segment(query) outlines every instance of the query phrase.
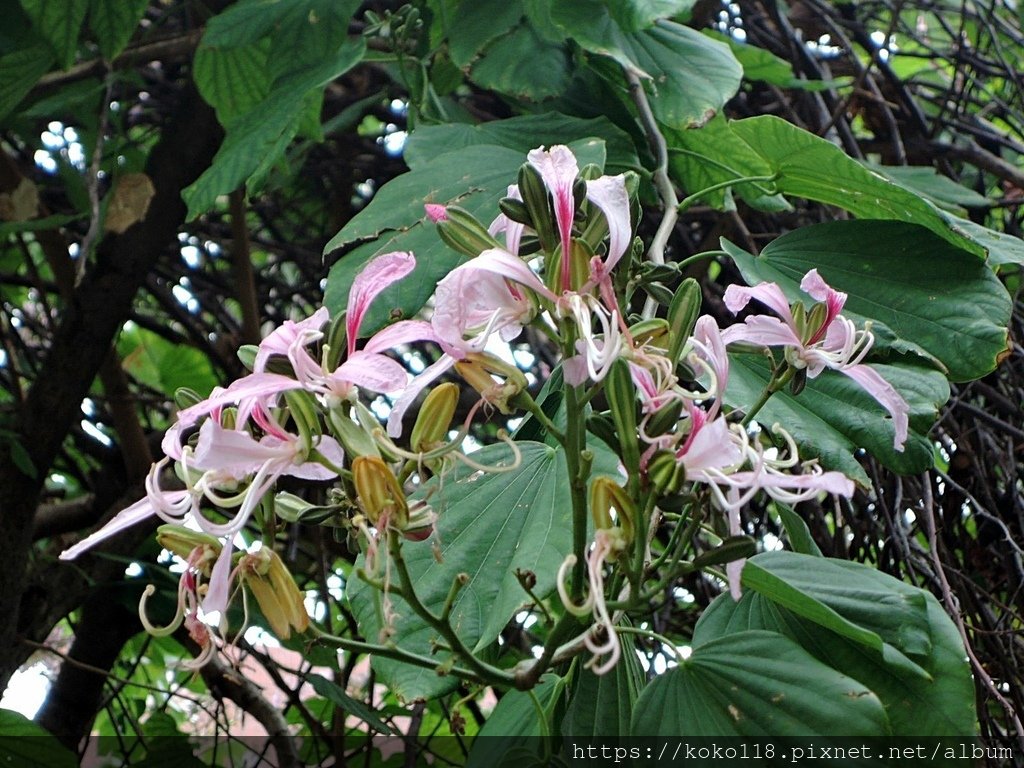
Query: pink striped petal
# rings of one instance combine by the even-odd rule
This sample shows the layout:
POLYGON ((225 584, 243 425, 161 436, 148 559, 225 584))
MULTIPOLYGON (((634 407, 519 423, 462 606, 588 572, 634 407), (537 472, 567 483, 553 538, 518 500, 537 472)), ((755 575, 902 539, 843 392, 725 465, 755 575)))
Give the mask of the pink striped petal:
POLYGON ((586 182, 587 198, 601 210, 605 217, 609 230, 609 240, 608 253, 604 263, 604 270, 607 272, 613 269, 630 244, 632 236, 629 199, 624 180, 625 176, 621 174, 613 177, 605 176, 586 182))
POLYGON ((866 365, 855 365, 839 369, 839 371, 854 380, 874 398, 892 416, 895 432, 893 445, 895 450, 902 452, 908 437, 909 419, 909 405, 899 392, 874 369, 866 365))
POLYGON ((392 392, 404 387, 408 378, 406 369, 394 360, 381 354, 357 351, 331 374, 327 377, 328 385, 342 394, 346 394, 347 387, 352 384, 376 392, 392 392))
POLYGON ((400 345, 418 341, 438 341, 430 322, 418 320, 407 320, 395 323, 379 331, 367 341, 363 349, 364 352, 374 353, 392 349, 400 345))
POLYGON ((393 252, 376 257, 370 261, 355 278, 350 289, 347 306, 346 325, 349 356, 353 353, 363 319, 372 301, 385 289, 411 272, 416 264, 413 254, 408 252, 393 252))
POLYGON ((756 315, 747 318, 744 323, 730 326, 722 332, 722 338, 726 344, 742 342, 765 346, 791 346, 802 350, 803 344, 792 328, 776 318, 764 315, 756 315))
POLYGON ((731 285, 725 290, 724 301, 728 309, 735 314, 744 308, 751 299, 755 299, 763 303, 777 313, 787 325, 795 329, 795 322, 790 307, 790 303, 776 283, 763 282, 754 287, 731 285))
MULTIPOLYGON (((121 511, 101 528, 62 552, 59 556, 61 560, 70 560, 74 559, 84 552, 99 543, 118 534, 124 530, 157 515, 148 497, 145 497, 121 511)), ((178 503, 189 495, 187 490, 165 492, 169 503, 178 503)))
POLYGON ((813 344, 822 339, 830 329, 835 318, 842 312, 847 298, 847 294, 833 289, 821 278, 816 269, 812 269, 802 279, 800 288, 817 301, 826 303, 827 311, 826 316, 822 324, 810 337, 808 345, 813 344))
POLYGON ((401 395, 392 406, 387 425, 388 436, 395 438, 401 437, 404 415, 422 391, 445 372, 454 366, 456 360, 450 355, 444 354, 434 363, 414 378, 406 387, 401 395))
POLYGON ((287 320, 279 327, 272 332, 260 343, 254 364, 254 372, 263 372, 270 356, 275 354, 287 357, 295 344, 305 346, 322 337, 320 330, 329 320, 329 312, 326 307, 322 307, 312 315, 304 320, 296 322, 287 320))
POLYGON ((547 152, 542 147, 529 151, 528 161, 540 174, 553 199, 556 220, 559 230, 563 256, 562 284, 564 289, 569 290, 569 260, 568 256, 571 252, 571 232, 575 209, 573 194, 573 186, 579 170, 576 158, 569 148, 561 145, 554 145, 547 152))
POLYGON ((532 290, 551 301, 557 301, 557 296, 545 286, 541 280, 521 258, 501 249, 488 249, 466 264, 478 269, 494 273, 514 281, 532 290))

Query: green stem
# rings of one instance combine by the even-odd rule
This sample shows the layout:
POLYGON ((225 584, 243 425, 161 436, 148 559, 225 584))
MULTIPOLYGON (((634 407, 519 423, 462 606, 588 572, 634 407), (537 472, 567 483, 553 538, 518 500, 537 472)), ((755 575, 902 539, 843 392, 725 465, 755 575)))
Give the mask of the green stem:
MULTIPOLYGON (((363 653, 388 658, 435 671, 440 665, 438 659, 406 651, 395 646, 375 644, 330 634, 319 629, 315 625, 311 625, 308 631, 315 636, 316 642, 331 646, 352 653, 363 653)), ((485 684, 489 684, 488 680, 468 669, 458 667, 454 667, 449 671, 461 678, 471 680, 485 684)))
POLYGON ((538 420, 547 432, 553 436, 564 448, 566 441, 566 436, 564 432, 555 425, 553 421, 548 417, 530 394, 524 390, 521 392, 511 401, 513 405, 523 408, 525 410, 538 420))
POLYGON ((787 385, 792 379, 796 373, 796 369, 790 366, 779 375, 773 377, 766 386, 758 400, 745 415, 741 421, 741 426, 747 426, 755 416, 774 394, 787 385))
POLYGON ((434 614, 422 603, 415 591, 412 580, 402 554, 400 539, 396 536, 389 536, 389 550, 399 576, 403 597, 413 611, 442 636, 453 653, 460 657, 474 674, 474 678, 493 684, 510 685, 514 684, 514 676, 508 672, 481 661, 470 651, 449 622, 434 614))
POLYGON ((753 176, 741 177, 725 181, 712 185, 684 198, 677 206, 677 210, 682 213, 701 198, 710 193, 726 188, 745 183, 753 183, 763 181, 774 181, 778 175, 772 175, 770 176, 753 176))
POLYGON ((675 656, 678 663, 683 664, 685 660, 675 643, 663 635, 652 631, 630 626, 616 626, 615 631, 619 634, 632 634, 651 638, 669 647, 675 656))
MULTIPOLYGON (((679 154, 686 155, 700 159, 701 162, 715 166, 724 171, 731 174, 738 179, 742 179, 743 174, 739 171, 726 164, 706 155, 690 150, 679 148, 668 148, 669 154, 679 154)), ((754 183, 756 189, 766 195, 772 195, 776 193, 768 189, 761 187, 754 183)), ((767 179, 773 181, 779 178, 777 174, 767 179)))

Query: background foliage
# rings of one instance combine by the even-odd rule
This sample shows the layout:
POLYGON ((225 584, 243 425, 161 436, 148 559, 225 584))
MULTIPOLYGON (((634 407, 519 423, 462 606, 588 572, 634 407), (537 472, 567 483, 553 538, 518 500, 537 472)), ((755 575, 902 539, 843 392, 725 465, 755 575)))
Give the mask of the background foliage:
MULTIPOLYGON (((647 276, 644 289, 656 297, 686 276, 700 280, 707 308, 725 318, 721 295, 730 281, 772 279, 791 289, 805 270, 839 254, 871 254, 892 283, 864 273, 842 281, 852 313, 875 317, 895 375, 915 381, 911 444, 902 456, 883 449, 892 439, 828 417, 829 380, 806 399, 792 431, 858 480, 862 490, 843 508, 804 503, 796 516, 769 503, 755 518, 755 536, 875 567, 938 596, 927 604, 935 646, 954 647, 939 611, 960 615, 977 664, 974 684, 982 736, 990 745, 1020 744, 1024 513, 1020 456, 1024 435, 1020 299, 1022 166, 1021 18, 1001 3, 846 3, 685 0, 364 3, 311 0, 284 3, 4 0, 0 57, 0 617, 0 683, 28 664, 55 677, 36 722, 69 748, 91 731, 122 734, 118 749, 141 761, 147 736, 225 730, 229 711, 246 710, 276 739, 290 727, 312 736, 304 760, 335 750, 373 752, 357 721, 423 745, 439 735, 531 729, 532 704, 516 693, 503 698, 490 720, 467 688, 425 703, 407 704, 379 686, 359 658, 293 644, 302 654, 285 656, 242 641, 241 650, 270 686, 264 692, 215 663, 196 680, 173 664, 194 651, 185 636, 159 640, 142 635, 133 607, 144 584, 173 585, 144 526, 87 560, 56 566, 57 552, 141 494, 141 482, 173 413, 172 394, 184 384, 202 393, 243 370, 233 351, 286 319, 343 307, 350 279, 373 253, 415 250, 420 271, 381 300, 364 329, 384 323, 393 308, 413 314, 460 257, 442 244, 423 217, 422 202, 453 202, 487 219, 530 147, 564 142, 611 173, 634 169, 644 175, 644 241, 661 240, 674 264, 724 243, 722 256, 647 276), (876 317, 872 307, 882 291, 943 300, 922 318, 876 317), (644 74, 654 78, 646 116, 633 96, 644 74), (674 187, 683 203, 678 218, 661 215, 674 187), (741 175, 764 179, 686 197, 741 175), (954 383, 947 403, 945 377, 926 373, 936 360, 954 383), (957 323, 943 323, 945 306, 957 306, 957 323)), ((764 630, 819 633, 793 605, 777 608, 767 576, 737 606, 717 600, 721 584, 696 572, 653 600, 648 621, 658 633, 692 645, 700 663, 667 674, 642 694, 652 712, 673 678, 687 676, 677 690, 698 690, 727 655, 757 651, 764 630), (724 626, 749 631, 716 640, 724 626)), ((354 560, 347 545, 319 529, 294 524, 287 530, 287 556, 325 627, 339 635, 358 632, 340 587, 354 560)), ((646 669, 665 669, 664 647, 637 640, 648 664, 631 661, 615 670, 614 700, 632 702, 646 669)), ((608 733, 608 710, 576 707, 564 720, 580 732, 608 733)), ((539 641, 521 620, 486 631, 525 653, 539 641)), ((754 364, 734 372, 740 387, 758 388, 765 377, 754 364)), ((535 381, 551 370, 541 342, 531 338, 535 381)), ((609 694, 605 679, 579 677, 597 701, 609 694)), ((858 650, 837 642, 824 669, 858 650)), ((3 714, 3 733, 32 727, 3 714)), ((559 692, 542 684, 538 699, 554 702, 559 692)), ((795 406, 782 397, 770 404, 782 414, 795 406)), ((539 444, 535 472, 549 471, 539 444)))

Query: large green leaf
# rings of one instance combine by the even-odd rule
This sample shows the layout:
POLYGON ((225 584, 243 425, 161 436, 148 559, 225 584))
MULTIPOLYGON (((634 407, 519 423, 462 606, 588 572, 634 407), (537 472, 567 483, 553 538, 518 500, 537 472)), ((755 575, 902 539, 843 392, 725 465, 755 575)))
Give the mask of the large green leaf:
POLYGON ((227 126, 237 117, 246 113, 262 103, 269 93, 272 83, 266 66, 271 48, 269 38, 244 46, 219 48, 203 44, 197 49, 193 64, 193 74, 198 90, 205 100, 215 108, 218 118, 222 125, 227 126))
MULTIPOLYGON (((738 632, 762 629, 786 635, 831 668, 841 670, 871 689, 883 702, 895 736, 970 736, 976 733, 977 723, 971 674, 957 629, 930 593, 921 592, 927 625, 929 654, 914 659, 928 675, 911 674, 886 662, 878 653, 861 643, 787 609, 764 594, 748 590, 737 604, 729 595, 721 595, 703 614, 694 631, 695 646, 738 632)), ((910 589, 899 581, 899 590, 910 589)))
POLYGON ((737 91, 741 80, 742 68, 726 44, 710 39, 693 29, 668 21, 659 21, 652 28, 634 32, 624 32, 604 5, 596 0, 578 2, 552 4, 551 19, 586 50, 610 57, 629 70, 640 72, 647 78, 652 109, 659 122, 671 128, 681 129, 701 125, 714 116, 737 91))
POLYGON ((21 714, 10 710, 0 709, 0 765, 13 766, 20 768, 75 768, 79 764, 76 754, 65 747, 50 733, 21 714))
POLYGON ((491 42, 483 51, 470 69, 470 77, 478 86, 516 97, 537 101, 556 96, 565 90, 571 80, 572 64, 568 48, 561 42, 547 41, 528 20, 524 20, 505 34, 491 42))
POLYGON ((89 0, 21 0, 22 8, 31 19, 37 31, 49 44, 61 67, 66 70, 74 63, 77 53, 77 43, 89 6, 89 0))
MULTIPOLYGON (((664 131, 670 154, 669 171, 689 196, 712 186, 743 177, 769 177, 774 173, 769 163, 733 132, 727 120, 721 114, 697 129, 664 131)), ((733 196, 738 195, 752 207, 769 211, 791 210, 791 206, 781 195, 770 192, 771 183, 762 182, 758 184, 743 183, 707 194, 699 199, 703 203, 726 209, 734 209, 733 196)))
POLYGON ((634 709, 633 736, 691 737, 697 736, 789 737, 794 736, 886 736, 889 725, 883 706, 876 695, 852 678, 824 665, 788 637, 768 631, 744 631, 717 638, 694 648, 691 656, 679 666, 655 678, 642 692, 634 709))
MULTIPOLYGON (((335 315, 345 309, 350 285, 355 276, 373 256, 397 250, 413 252, 417 259, 416 271, 383 292, 370 308, 361 327, 364 334, 372 333, 384 325, 397 313, 409 318, 421 309, 433 293, 437 282, 466 258, 442 242, 424 212, 424 203, 459 204, 486 225, 498 215, 498 201, 507 194, 508 185, 515 182, 519 168, 526 160, 525 153, 494 145, 479 145, 438 156, 426 164, 389 182, 380 189, 367 207, 349 222, 325 247, 325 254, 369 240, 345 255, 331 268, 323 304, 335 315)), ((598 139, 585 139, 569 143, 581 166, 590 163, 604 166, 604 142, 598 139)))
POLYGON ((924 229, 900 222, 870 221, 840 221, 804 227, 777 238, 756 257, 727 242, 722 242, 750 285, 763 280, 777 282, 790 300, 808 300, 798 286, 805 273, 814 267, 829 284, 849 295, 844 313, 858 319, 874 321, 881 343, 896 344, 899 351, 912 349, 899 340, 921 348, 941 362, 952 381, 974 380, 992 371, 1008 347, 1007 328, 1012 304, 1006 290, 985 264, 924 229))
POLYGON ((522 0, 463 0, 451 18, 451 25, 448 31, 450 54, 453 62, 460 67, 466 67, 487 44, 509 31, 519 23, 524 14, 524 10, 522 0))
POLYGON ((605 173, 613 174, 628 170, 641 171, 642 167, 630 136, 604 117, 586 119, 550 112, 536 115, 527 115, 475 125, 452 123, 418 128, 407 143, 402 156, 411 169, 417 170, 443 154, 476 145, 495 145, 519 151, 523 157, 533 148, 563 144, 591 137, 603 140, 607 156, 605 173))
POLYGON ((228 194, 280 157, 299 127, 307 98, 361 61, 366 45, 360 41, 342 44, 335 55, 312 67, 295 72, 275 82, 273 90, 265 100, 231 122, 228 133, 211 166, 192 184, 183 191, 182 196, 188 206, 188 217, 193 218, 212 207, 219 195, 228 194))
MULTIPOLYGON (((523 457, 520 465, 510 472, 481 474, 464 467, 424 490, 438 516, 436 535, 431 541, 403 543, 403 553, 418 595, 426 607, 439 612, 457 575, 465 572, 470 578, 456 598, 450 620, 467 647, 478 651, 490 645, 519 608, 529 599, 516 578, 515 570, 532 571, 536 576, 535 594, 542 598, 554 590, 556 572, 572 546, 571 505, 564 452, 539 443, 518 443, 523 457)), ((434 672, 378 657, 374 659, 374 668, 395 693, 406 700, 443 694, 459 683, 450 676, 443 677, 434 672)), ((393 628, 404 649, 429 655, 436 633, 397 596, 390 596, 396 617, 393 628)), ((381 595, 361 580, 351 580, 348 595, 362 635, 375 639, 381 631, 377 603, 381 595)), ((476 461, 490 465, 510 462, 510 448, 502 444, 485 447, 473 455, 476 461)), ((616 462, 607 452, 597 452, 595 472, 615 473, 616 462)))
MULTIPOLYGON (((762 553, 747 561, 742 574, 743 585, 753 589, 792 611, 846 637, 884 652, 885 643, 915 658, 927 656, 931 651, 924 592, 863 564, 782 551, 762 553)), ((894 663, 903 663, 897 656, 894 663)))
POLYGON ((544 731, 550 732, 550 722, 552 711, 558 704, 557 700, 565 687, 562 679, 551 673, 546 673, 530 692, 510 690, 503 695, 473 741, 466 763, 464 768, 491 768, 504 765, 539 765, 540 753, 544 745, 540 737, 544 731), (542 714, 548 722, 542 730, 540 718, 542 714))
POLYGON ((637 654, 633 634, 620 635, 619 641, 622 647, 622 657, 612 670, 603 675, 597 675, 578 662, 571 691, 569 704, 562 723, 561 731, 565 737, 603 739, 625 738, 630 735, 630 728, 636 701, 644 685, 645 677, 637 654))
POLYGON ((383 734, 395 735, 395 731, 385 723, 363 702, 353 698, 340 686, 319 674, 309 674, 307 680, 316 692, 330 701, 338 708, 346 714, 356 717, 364 722, 370 727, 383 734))
POLYGON ((811 199, 840 207, 861 218, 898 220, 918 224, 931 230, 951 244, 981 257, 985 256, 984 248, 948 222, 933 205, 914 193, 869 170, 846 154, 837 146, 775 116, 760 116, 732 122, 733 131, 766 160, 779 175, 776 185, 784 194, 811 199))
MULTIPOLYGON (((893 448, 894 428, 883 408, 853 380, 835 371, 827 370, 808 383, 797 397, 786 390, 775 393, 758 414, 757 419, 764 424, 780 423, 795 439, 802 458, 818 457, 823 468, 841 471, 863 487, 870 487, 870 481, 854 455, 863 447, 890 469, 905 474, 919 473, 933 466, 933 448, 926 435, 936 419, 938 408, 949 398, 949 386, 944 376, 936 370, 908 362, 870 365, 901 393, 910 406, 910 431, 903 452, 893 448)), ((770 366, 764 355, 732 354, 730 375, 725 401, 740 408, 756 401, 771 378, 770 366)))
POLYGON ((149 4, 148 0, 89 0, 89 24, 96 37, 101 52, 106 59, 113 60, 121 51, 131 38, 149 4))
POLYGON ((54 56, 47 44, 38 42, 0 56, 0 118, 4 117, 14 109, 28 93, 43 74, 49 70, 54 60, 54 56))
POLYGON ((1017 236, 997 231, 947 212, 943 212, 944 218, 954 227, 965 232, 975 241, 988 250, 988 264, 996 267, 1006 265, 1024 265, 1024 240, 1017 236))
POLYGON ((137 381, 172 399, 179 387, 188 387, 203 395, 208 394, 220 381, 207 356, 197 349, 173 343, 145 329, 130 324, 119 336, 117 346, 124 370, 137 381))
POLYGON ((884 176, 899 185, 929 200, 938 206, 956 211, 966 208, 988 207, 991 201, 973 190, 957 183, 951 179, 940 174, 932 166, 885 166, 874 164, 867 164, 870 169, 884 176))

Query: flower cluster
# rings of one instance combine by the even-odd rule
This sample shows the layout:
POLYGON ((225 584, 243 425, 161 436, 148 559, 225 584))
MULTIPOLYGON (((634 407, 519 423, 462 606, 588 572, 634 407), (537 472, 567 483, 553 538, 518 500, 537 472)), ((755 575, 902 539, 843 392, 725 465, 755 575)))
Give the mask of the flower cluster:
MULTIPOLYGON (((755 299, 774 311, 722 329, 711 315, 700 315, 700 290, 692 279, 680 287, 665 319, 636 319, 617 273, 633 268, 635 178, 580 167, 568 147, 533 150, 501 205, 501 213, 486 227, 458 206, 426 205, 441 239, 470 258, 437 283, 430 319, 397 321, 361 341, 365 313, 381 291, 415 270, 413 254, 393 252, 373 259, 352 283, 345 315, 331 319, 326 308, 299 322, 286 322, 247 354, 252 373, 184 407, 163 441, 164 458, 149 473, 146 496, 61 556, 68 559, 132 524, 156 516, 170 525, 161 529, 160 542, 184 560, 176 618, 208 654, 228 634, 227 610, 237 593, 254 595, 275 632, 285 635, 308 626, 300 591, 273 548, 273 518, 316 520, 336 514, 362 542, 366 573, 383 576, 386 602, 388 548, 430 537, 436 516, 425 500, 407 497, 407 481, 444 471, 451 458, 488 472, 458 449, 480 407, 509 415, 519 408, 538 414, 521 370, 490 352, 491 342, 512 340, 532 325, 559 347, 566 388, 587 401, 603 391, 625 476, 591 478, 589 499, 594 534, 591 546, 566 556, 556 585, 564 610, 594 620, 583 641, 596 672, 608 671, 622 654, 616 632, 623 611, 608 607, 610 583, 618 584, 613 606, 623 606, 641 583, 660 508, 710 506, 723 513, 730 535, 742 535, 741 509, 760 492, 788 504, 825 494, 852 495, 852 481, 802 458, 784 425, 755 424, 759 404, 728 407, 729 344, 783 348, 772 383, 835 370, 855 380, 890 413, 900 451, 907 437, 908 405, 890 384, 863 362, 874 340, 869 328, 859 329, 841 314, 847 297, 829 287, 813 269, 800 285, 816 304, 789 303, 776 284, 727 288, 725 306, 735 314, 755 299), (435 387, 421 406, 406 450, 398 445, 406 415, 424 389, 454 374, 481 396, 453 440, 447 439, 461 389, 450 381, 435 387), (412 378, 392 353, 411 342, 431 342, 442 349, 437 361, 412 378), (316 508, 276 488, 283 476, 326 485, 333 505, 316 508), (388 393, 394 400, 385 433, 358 396, 364 392, 388 393), (252 547, 235 549, 255 522, 265 535, 252 547), (171 462, 178 482, 168 490, 171 462)), ((725 566, 732 593, 738 598, 740 559, 725 566)), ((584 449, 549 424, 567 452, 584 449)))

